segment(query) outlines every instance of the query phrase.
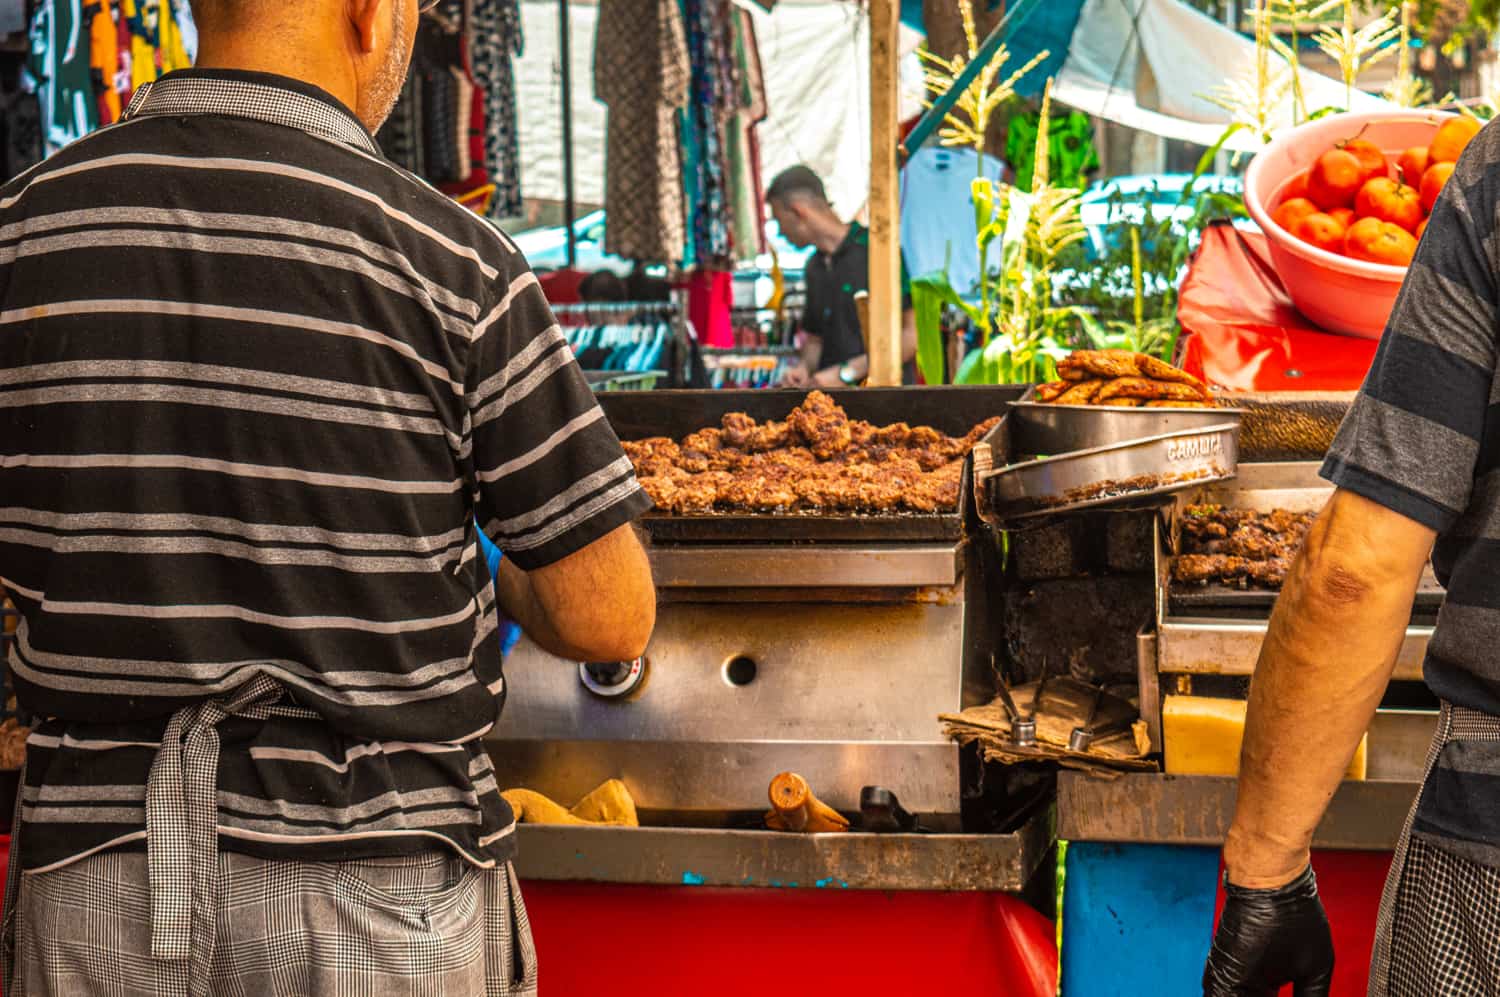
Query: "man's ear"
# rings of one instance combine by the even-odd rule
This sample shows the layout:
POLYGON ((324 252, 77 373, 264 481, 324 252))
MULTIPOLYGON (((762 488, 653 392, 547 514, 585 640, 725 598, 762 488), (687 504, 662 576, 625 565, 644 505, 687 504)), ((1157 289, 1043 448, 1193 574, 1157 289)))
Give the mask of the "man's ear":
MULTIPOLYGON (((381 9, 385 0, 345 0, 348 19, 356 34, 359 51, 365 55, 372 55, 377 49, 377 29, 381 22, 381 9)), ((384 22, 389 23, 388 16, 384 22)))

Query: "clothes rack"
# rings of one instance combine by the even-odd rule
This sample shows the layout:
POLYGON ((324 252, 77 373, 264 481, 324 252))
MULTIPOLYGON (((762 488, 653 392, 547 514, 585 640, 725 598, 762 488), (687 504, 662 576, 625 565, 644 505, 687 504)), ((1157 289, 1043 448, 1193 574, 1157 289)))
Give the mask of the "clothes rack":
POLYGON ((689 382, 696 343, 678 301, 655 301, 647 302, 591 302, 557 305, 552 308, 590 382, 605 389, 632 383, 621 375, 642 375, 639 386, 655 386, 657 379, 644 376, 654 373, 665 378, 667 387, 682 387, 689 382))

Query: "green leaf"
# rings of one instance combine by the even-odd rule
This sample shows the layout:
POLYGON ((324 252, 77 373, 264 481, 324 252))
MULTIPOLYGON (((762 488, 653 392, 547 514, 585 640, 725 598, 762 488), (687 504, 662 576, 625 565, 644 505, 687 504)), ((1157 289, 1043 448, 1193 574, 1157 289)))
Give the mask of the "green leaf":
POLYGON ((975 348, 966 355, 960 365, 954 379, 954 384, 965 385, 992 383, 984 380, 983 349, 975 348))
POLYGON ((1313 121, 1334 114, 1343 113, 1345 109, 1333 106, 1329 106, 1316 110, 1308 115, 1308 120, 1313 121))
POLYGON ((917 364, 926 383, 936 385, 943 384, 943 340, 941 326, 942 313, 945 305, 950 304, 968 308, 943 274, 922 276, 911 280, 910 290, 917 328, 917 364))

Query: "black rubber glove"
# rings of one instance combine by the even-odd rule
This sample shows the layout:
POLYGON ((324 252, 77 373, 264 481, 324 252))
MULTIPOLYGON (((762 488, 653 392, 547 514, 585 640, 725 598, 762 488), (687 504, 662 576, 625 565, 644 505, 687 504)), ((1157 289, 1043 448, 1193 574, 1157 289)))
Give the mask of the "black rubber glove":
POLYGON ((1301 876, 1283 887, 1272 889, 1246 889, 1226 883, 1227 898, 1203 976, 1204 997, 1274 997, 1282 985, 1292 983, 1294 997, 1328 997, 1335 960, 1328 919, 1318 895, 1315 877, 1310 865, 1301 876))

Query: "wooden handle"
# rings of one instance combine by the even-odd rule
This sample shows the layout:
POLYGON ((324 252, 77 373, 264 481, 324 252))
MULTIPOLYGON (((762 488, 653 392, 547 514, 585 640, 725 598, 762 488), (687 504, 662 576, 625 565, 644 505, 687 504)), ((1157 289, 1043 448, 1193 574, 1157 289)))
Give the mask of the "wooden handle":
POLYGON ((775 829, 813 833, 847 831, 850 822, 817 798, 804 778, 793 772, 782 772, 771 781, 768 793, 773 810, 768 816, 768 825, 775 829))

